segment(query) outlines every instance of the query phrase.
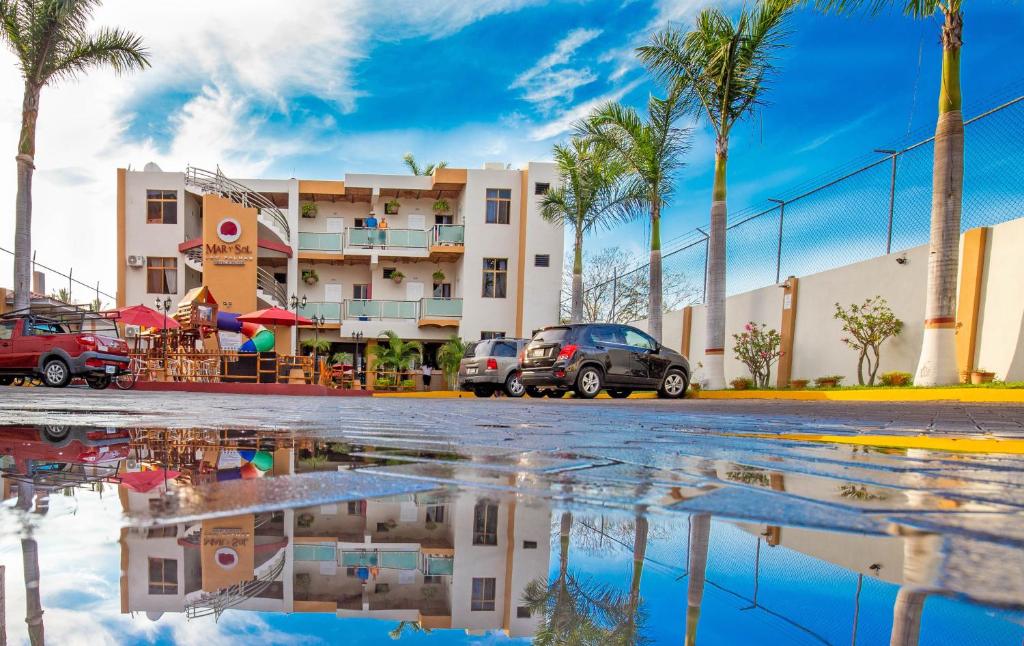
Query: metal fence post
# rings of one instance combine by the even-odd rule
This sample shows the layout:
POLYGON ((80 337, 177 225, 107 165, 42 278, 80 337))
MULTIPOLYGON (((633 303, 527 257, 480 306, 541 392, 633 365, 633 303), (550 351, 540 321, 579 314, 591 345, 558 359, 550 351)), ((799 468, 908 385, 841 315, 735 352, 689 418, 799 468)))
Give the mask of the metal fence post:
POLYGON ((780 208, 777 247, 777 259, 775 284, 780 283, 781 269, 781 260, 783 235, 784 213, 786 201, 782 200, 770 198, 767 201, 779 204, 780 208))
POLYGON ((706 303, 707 286, 708 266, 709 244, 709 234, 699 227, 695 229, 704 235, 705 248, 704 271, 703 288, 702 303, 706 303))
POLYGON ((618 273, 616 268, 613 273, 612 284, 612 290, 613 288, 612 296, 611 309, 609 318, 609 322, 616 322, 616 315, 618 291, 618 273))
POLYGON ((887 233, 886 254, 891 253, 894 212, 895 186, 896 180, 898 151, 889 149, 875 149, 874 152, 890 155, 892 164, 891 171, 890 200, 888 218, 887 233))

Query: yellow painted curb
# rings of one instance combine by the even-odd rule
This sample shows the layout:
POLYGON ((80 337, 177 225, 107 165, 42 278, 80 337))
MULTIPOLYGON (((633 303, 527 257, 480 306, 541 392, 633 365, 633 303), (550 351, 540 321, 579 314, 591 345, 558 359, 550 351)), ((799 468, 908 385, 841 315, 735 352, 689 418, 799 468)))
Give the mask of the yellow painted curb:
POLYGON ((1014 388, 953 388, 903 388, 800 390, 757 390, 743 391, 733 390, 711 391, 701 391, 695 396, 700 399, 719 399, 728 400, 749 399, 772 400, 893 402, 951 401, 989 403, 1024 403, 1024 389, 1014 388))
MULTIPOLYGON (((470 391, 414 391, 412 392, 374 392, 372 397, 381 398, 406 398, 421 399, 444 398, 448 399, 457 398, 479 399, 470 391)), ((638 392, 630 395, 629 399, 652 399, 657 398, 656 392, 638 392)), ((596 397, 599 399, 611 399, 606 393, 602 392, 596 397)))
POLYGON ((770 434, 752 433, 736 435, 743 437, 755 437, 761 439, 779 439, 812 442, 845 444, 886 448, 917 449, 936 451, 966 453, 979 453, 1024 454, 1024 440, 987 438, 983 439, 918 436, 863 435, 823 435, 796 433, 770 434))

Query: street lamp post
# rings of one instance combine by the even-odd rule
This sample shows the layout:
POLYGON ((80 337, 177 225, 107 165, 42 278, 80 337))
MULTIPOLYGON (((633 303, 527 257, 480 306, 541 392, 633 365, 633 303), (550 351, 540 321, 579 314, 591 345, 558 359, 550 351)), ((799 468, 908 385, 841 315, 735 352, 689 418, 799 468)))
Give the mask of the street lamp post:
POLYGON ((315 378, 318 365, 318 351, 319 329, 324 325, 325 319, 321 313, 319 316, 313 315, 312 320, 315 331, 315 340, 313 348, 313 354, 314 364, 313 373, 315 378))
POLYGON ((297 357, 298 353, 298 311, 300 308, 305 308, 307 304, 307 297, 304 295, 300 300, 296 295, 292 294, 290 301, 290 307, 294 312, 295 343, 293 352, 297 357))
POLYGON ((164 360, 164 369, 167 370, 167 340, 166 336, 167 328, 167 314, 171 307, 171 300, 169 296, 161 300, 158 296, 155 300, 156 309, 162 313, 162 341, 164 360))
POLYGON ((355 344, 355 356, 353 369, 356 375, 356 377, 360 379, 360 383, 362 383, 362 367, 359 352, 359 344, 364 335, 360 330, 352 334, 355 344))

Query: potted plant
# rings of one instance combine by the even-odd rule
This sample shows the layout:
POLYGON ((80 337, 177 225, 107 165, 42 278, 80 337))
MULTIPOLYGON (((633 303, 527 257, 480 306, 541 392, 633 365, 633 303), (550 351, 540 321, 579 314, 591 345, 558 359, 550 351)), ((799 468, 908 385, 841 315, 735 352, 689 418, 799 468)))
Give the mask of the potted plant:
POLYGON ((994 379, 995 373, 987 370, 980 369, 971 372, 971 383, 975 385, 987 383, 991 383, 994 379))
POLYGON ((694 398, 698 397, 700 392, 701 392, 702 386, 700 382, 695 381, 689 384, 689 388, 690 396, 694 398))
POLYGON ((438 283, 442 283, 445 281, 446 277, 442 270, 439 269, 432 273, 433 282, 438 283))
POLYGON ((912 380, 912 376, 909 372, 894 371, 881 374, 881 381, 882 385, 900 387, 910 385, 912 380))
POLYGON ((789 385, 790 389, 798 390, 806 388, 809 384, 809 380, 803 379, 790 380, 789 385))
POLYGON ((318 208, 315 202, 305 202, 301 204, 301 217, 306 218, 315 218, 318 212, 318 208))
POLYGON ((400 202, 397 199, 393 198, 385 203, 385 215, 397 215, 400 206, 400 202))
POLYGON ((447 200, 443 198, 439 198, 434 202, 433 207, 433 211, 437 214, 448 214, 450 210, 450 206, 447 200))
POLYGON ((844 376, 834 375, 827 375, 815 379, 815 386, 818 388, 832 388, 837 387, 844 378, 844 376))
POLYGON ((735 390, 746 390, 754 388, 754 381, 750 378, 736 378, 731 381, 730 384, 735 390))
POLYGON ((308 285, 312 286, 317 284, 319 280, 319 276, 315 269, 303 269, 301 275, 303 282, 308 285))
POLYGON ((410 391, 415 389, 416 384, 415 380, 411 379, 403 379, 400 383, 401 389, 410 391))
POLYGON ((396 284, 400 284, 403 280, 405 276, 400 270, 394 270, 391 275, 391 280, 396 284))

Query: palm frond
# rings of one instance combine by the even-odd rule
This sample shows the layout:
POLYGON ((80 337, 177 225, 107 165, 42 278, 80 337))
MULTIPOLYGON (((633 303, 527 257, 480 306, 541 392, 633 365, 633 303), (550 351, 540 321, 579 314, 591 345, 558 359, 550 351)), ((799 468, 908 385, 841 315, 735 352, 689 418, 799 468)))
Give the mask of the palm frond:
POLYGON ((403 157, 403 162, 413 175, 420 175, 420 168, 415 159, 412 153, 406 153, 403 157))
POLYGON ((148 51, 139 35, 116 28, 111 29, 102 29, 95 34, 84 39, 69 43, 62 47, 59 55, 52 62, 46 72, 46 77, 59 80, 72 77, 91 68, 107 66, 114 70, 117 75, 150 67, 148 51))

